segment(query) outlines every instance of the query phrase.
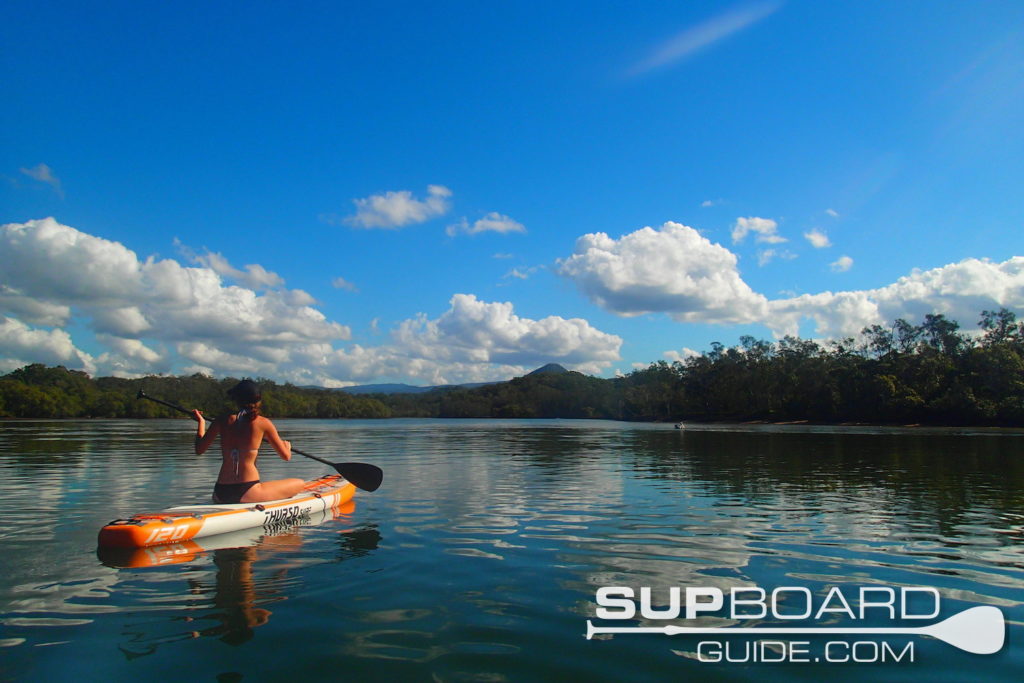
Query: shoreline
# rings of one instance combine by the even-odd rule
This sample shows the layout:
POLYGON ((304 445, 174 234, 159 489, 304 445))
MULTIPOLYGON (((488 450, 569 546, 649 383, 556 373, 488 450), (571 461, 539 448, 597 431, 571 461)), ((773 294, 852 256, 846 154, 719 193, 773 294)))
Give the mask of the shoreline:
MULTIPOLYGON (((359 417, 336 417, 330 418, 269 416, 276 420, 320 422, 329 421, 354 422, 419 421, 456 422, 518 422, 522 423, 571 422, 590 423, 611 422, 626 425, 673 425, 683 423, 683 428, 675 430, 684 433, 688 430, 697 431, 727 431, 730 427, 738 431, 761 427, 795 428, 850 430, 898 430, 926 432, 930 430, 939 430, 943 432, 978 431, 990 434, 1024 435, 1024 426, 971 424, 910 423, 824 422, 805 420, 689 420, 659 421, 619 420, 610 418, 544 417, 540 418, 522 417, 441 417, 399 416, 375 418, 359 417)), ((85 421, 90 423, 111 422, 142 422, 168 420, 187 422, 188 418, 171 416, 151 417, 0 417, 0 424, 53 422, 60 423, 85 421)))

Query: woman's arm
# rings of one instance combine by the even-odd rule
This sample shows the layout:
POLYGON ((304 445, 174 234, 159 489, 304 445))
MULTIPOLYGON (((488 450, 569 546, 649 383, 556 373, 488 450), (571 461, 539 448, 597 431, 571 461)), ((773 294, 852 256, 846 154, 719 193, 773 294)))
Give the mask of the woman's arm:
POLYGON ((268 441, 283 460, 288 461, 291 459, 291 443, 281 438, 272 422, 268 418, 263 418, 264 422, 264 438, 268 441))
POLYGON ((220 430, 220 423, 216 421, 212 423, 209 431, 205 431, 205 420, 199 410, 193 410, 193 418, 197 420, 198 425, 195 441, 195 453, 200 454, 205 452, 213 442, 220 430))

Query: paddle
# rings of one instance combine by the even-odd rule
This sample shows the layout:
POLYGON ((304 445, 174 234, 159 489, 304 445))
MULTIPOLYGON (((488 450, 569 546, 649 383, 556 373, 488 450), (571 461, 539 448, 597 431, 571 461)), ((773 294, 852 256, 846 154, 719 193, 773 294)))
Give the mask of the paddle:
MULTIPOLYGON (((359 488, 371 492, 376 490, 382 483, 383 474, 382 469, 372 464, 355 462, 341 463, 334 463, 292 447, 292 452, 317 461, 332 467, 347 480, 359 488)), ((193 417, 192 411, 181 406, 147 395, 140 389, 137 395, 137 399, 147 399, 193 417)))

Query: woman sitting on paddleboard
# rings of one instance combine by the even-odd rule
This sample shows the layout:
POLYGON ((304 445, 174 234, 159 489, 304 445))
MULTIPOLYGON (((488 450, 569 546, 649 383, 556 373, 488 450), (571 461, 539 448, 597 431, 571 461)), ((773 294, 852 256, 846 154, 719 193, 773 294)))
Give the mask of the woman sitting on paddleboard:
POLYGON ((221 436, 222 463, 213 495, 216 503, 254 503, 291 497, 302 489, 304 481, 298 478, 261 482, 255 463, 261 443, 266 439, 285 462, 291 459, 291 442, 281 439, 272 421, 259 414, 261 395, 258 385, 250 380, 242 380, 227 393, 237 404, 240 410, 237 414, 220 417, 212 423, 209 431, 205 431, 205 421, 200 411, 194 409, 193 414, 198 423, 195 450, 197 454, 202 454, 211 446, 217 435, 221 436))

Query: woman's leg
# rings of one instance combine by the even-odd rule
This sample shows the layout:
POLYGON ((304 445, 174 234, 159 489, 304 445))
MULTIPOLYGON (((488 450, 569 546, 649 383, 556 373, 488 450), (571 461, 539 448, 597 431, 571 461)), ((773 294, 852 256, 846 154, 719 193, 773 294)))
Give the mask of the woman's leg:
POLYGON ((243 496, 241 502, 262 502, 292 497, 301 491, 305 483, 302 479, 293 478, 259 483, 251 487, 243 496))

